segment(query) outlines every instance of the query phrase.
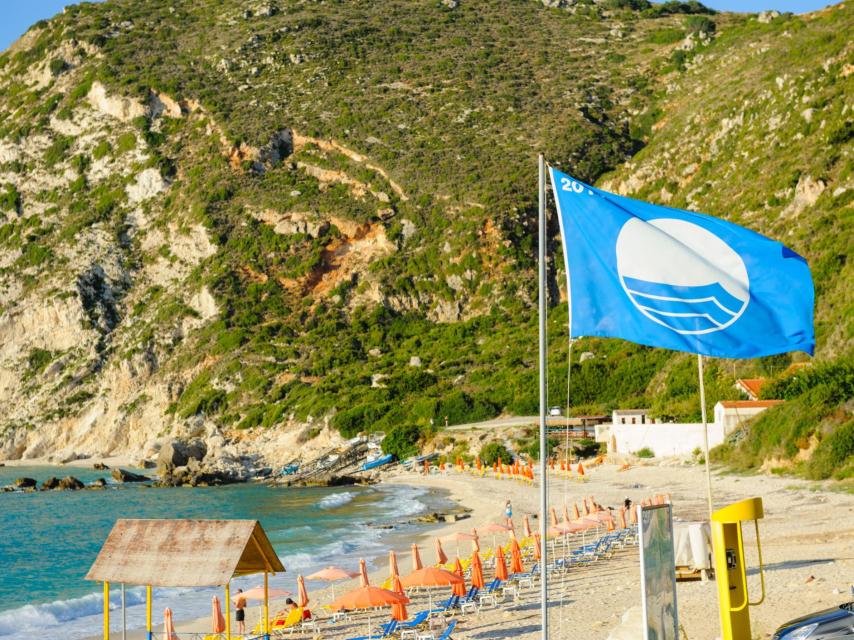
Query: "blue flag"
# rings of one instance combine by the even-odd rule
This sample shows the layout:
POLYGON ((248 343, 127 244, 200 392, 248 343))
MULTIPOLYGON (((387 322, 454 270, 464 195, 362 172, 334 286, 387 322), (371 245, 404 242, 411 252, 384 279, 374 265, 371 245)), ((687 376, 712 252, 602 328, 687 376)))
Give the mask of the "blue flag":
POLYGON ((809 268, 804 258, 779 243, 742 227, 711 216, 651 204, 602 191, 549 168, 559 216, 566 263, 570 305, 570 329, 573 336, 616 337, 641 344, 718 357, 749 358, 799 350, 814 353, 813 311, 814 291, 809 268))

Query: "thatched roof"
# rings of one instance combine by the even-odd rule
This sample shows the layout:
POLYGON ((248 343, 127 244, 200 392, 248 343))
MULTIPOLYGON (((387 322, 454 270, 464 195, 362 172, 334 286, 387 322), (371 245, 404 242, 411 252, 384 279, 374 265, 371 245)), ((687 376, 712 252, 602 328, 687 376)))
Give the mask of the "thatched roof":
POLYGON ((232 576, 264 572, 281 572, 285 570, 258 521, 252 520, 150 520, 120 519, 115 524, 85 579, 138 585, 167 586, 223 586, 232 576))

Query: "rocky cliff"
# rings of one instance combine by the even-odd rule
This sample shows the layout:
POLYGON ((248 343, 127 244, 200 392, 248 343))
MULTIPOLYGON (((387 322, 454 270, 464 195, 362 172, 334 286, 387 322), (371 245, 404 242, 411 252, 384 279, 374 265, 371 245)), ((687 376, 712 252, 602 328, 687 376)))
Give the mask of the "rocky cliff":
MULTIPOLYGON (((0 60, 0 459, 119 454, 152 460, 169 437, 203 438, 211 455, 233 461, 260 453, 278 463, 347 434, 408 422, 441 424, 530 411, 536 406, 533 241, 536 151, 582 179, 662 202, 704 210, 778 236, 813 261, 818 291, 819 357, 851 357, 851 204, 851 9, 841 5, 807 17, 712 14, 697 3, 600 2, 437 2, 418 0, 366 3, 117 0, 77 6, 31 28, 0 60)), ((652 404, 664 415, 685 416, 697 408, 689 366, 678 356, 621 343, 589 340, 578 350, 600 356, 578 366, 575 405, 597 412, 625 402, 652 404)), ((565 315, 559 257, 550 264, 555 390, 566 377, 566 346, 560 338, 565 315)), ((731 378, 785 362, 710 365, 719 398, 731 393, 731 378)))

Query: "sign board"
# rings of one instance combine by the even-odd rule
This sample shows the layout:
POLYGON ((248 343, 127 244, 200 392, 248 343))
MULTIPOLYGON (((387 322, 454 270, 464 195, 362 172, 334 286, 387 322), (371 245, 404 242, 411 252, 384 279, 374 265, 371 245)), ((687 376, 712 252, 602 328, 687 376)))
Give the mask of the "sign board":
POLYGON ((678 640, 678 622, 674 549, 671 505, 666 504, 646 507, 638 506, 638 514, 643 616, 644 622, 644 640, 678 640))

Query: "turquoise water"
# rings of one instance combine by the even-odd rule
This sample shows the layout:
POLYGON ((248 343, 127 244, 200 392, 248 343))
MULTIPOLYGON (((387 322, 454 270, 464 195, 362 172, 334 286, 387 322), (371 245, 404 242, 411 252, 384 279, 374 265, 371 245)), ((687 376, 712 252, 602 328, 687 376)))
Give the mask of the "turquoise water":
MULTIPOLYGON (((47 637, 81 638, 99 633, 101 604, 98 584, 82 580, 117 518, 167 518, 171 517, 259 519, 288 571, 271 579, 271 585, 295 591, 296 576, 331 563, 356 569, 359 557, 373 558, 384 554, 396 537, 411 535, 417 531, 413 525, 399 525, 390 531, 370 524, 398 523, 444 500, 412 487, 279 488, 257 483, 206 488, 147 488, 140 486, 113 486, 103 491, 0 493, 0 572, 0 640, 21 640, 41 631, 47 637)), ((177 619, 193 618, 209 614, 211 590, 157 589, 154 596, 157 608, 171 606, 177 619)), ((0 467, 0 485, 10 484, 16 477, 27 476, 43 481, 51 476, 74 475, 86 483, 107 474, 82 468, 0 467)), ((143 626, 143 590, 128 587, 128 628, 143 626)), ((239 585, 254 586, 260 579, 249 577, 235 581, 239 585)), ((116 605, 120 595, 115 589, 116 605)))

